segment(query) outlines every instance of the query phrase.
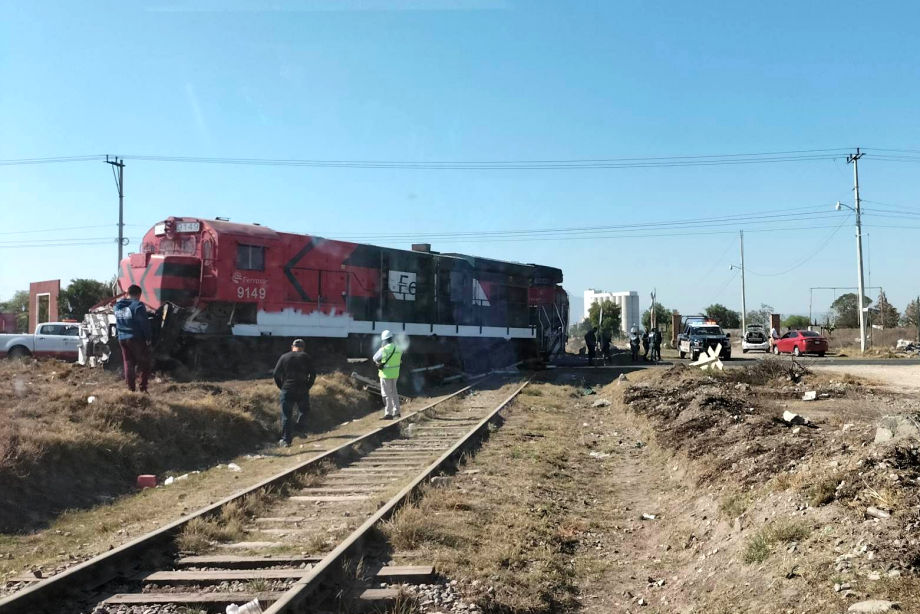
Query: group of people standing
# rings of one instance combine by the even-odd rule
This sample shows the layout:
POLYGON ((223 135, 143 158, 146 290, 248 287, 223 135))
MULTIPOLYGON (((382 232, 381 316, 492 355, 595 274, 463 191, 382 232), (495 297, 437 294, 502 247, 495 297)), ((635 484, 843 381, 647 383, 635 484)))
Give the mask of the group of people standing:
MULTIPOLYGON (((640 335, 638 326, 634 326, 630 329, 629 338, 632 360, 639 361, 640 344, 644 351, 642 358, 647 361, 656 362, 661 361, 661 353, 662 335, 658 328, 654 327, 649 331, 643 331, 640 335)), ((593 366, 597 355, 598 346, 600 346, 601 356, 605 364, 611 358, 611 337, 609 332, 598 333, 597 327, 592 327, 584 336, 587 352, 589 366, 593 366)))
POLYGON ((593 366, 597 353, 598 346, 600 344, 601 356, 605 364, 611 357, 612 340, 609 332, 605 331, 600 334, 600 338, 598 338, 598 331, 597 327, 593 327, 584 335, 587 350, 589 366, 593 366))
MULTIPOLYGON (((652 362, 657 362, 661 360, 662 335, 658 328, 654 326, 651 330, 640 333, 637 325, 630 328, 629 339, 632 361, 639 361, 640 346, 644 351, 642 359, 652 362)), ((597 356, 598 342, 598 332, 597 327, 592 327, 584 336, 587 352, 589 366, 593 366, 597 356)), ((602 332, 600 336, 600 343, 601 355, 605 363, 611 357, 611 338, 609 332, 602 332)))
POLYGON ((640 343, 644 351, 642 358, 647 361, 652 362, 657 362, 661 360, 661 353, 662 335, 658 328, 654 327, 649 331, 642 331, 641 336, 637 326, 633 326, 630 330, 629 340, 630 340, 631 357, 634 362, 639 360, 639 353, 640 343))

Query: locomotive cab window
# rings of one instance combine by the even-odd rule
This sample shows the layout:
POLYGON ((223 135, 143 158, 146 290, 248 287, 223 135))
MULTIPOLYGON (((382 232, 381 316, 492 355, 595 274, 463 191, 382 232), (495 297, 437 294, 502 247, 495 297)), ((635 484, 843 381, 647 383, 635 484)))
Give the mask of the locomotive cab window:
POLYGON ((254 270, 263 271, 265 259, 265 247, 261 246, 248 245, 238 244, 237 249, 236 268, 243 270, 254 270))

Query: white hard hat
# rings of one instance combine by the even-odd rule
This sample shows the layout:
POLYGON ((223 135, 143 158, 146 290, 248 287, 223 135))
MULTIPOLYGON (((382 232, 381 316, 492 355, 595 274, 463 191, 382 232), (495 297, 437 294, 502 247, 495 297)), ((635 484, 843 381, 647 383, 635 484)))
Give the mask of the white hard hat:
POLYGON ((388 330, 384 330, 381 334, 381 340, 385 341, 393 338, 393 334, 388 330))

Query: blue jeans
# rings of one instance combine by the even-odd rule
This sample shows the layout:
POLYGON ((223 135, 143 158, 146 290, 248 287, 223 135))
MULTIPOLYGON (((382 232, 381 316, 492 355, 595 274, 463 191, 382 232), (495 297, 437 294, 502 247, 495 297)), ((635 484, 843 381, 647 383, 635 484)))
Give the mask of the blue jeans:
POLYGON ((299 409, 300 415, 296 422, 296 426, 304 426, 304 416, 309 412, 309 393, 298 393, 282 390, 280 394, 282 439, 287 443, 291 443, 293 436, 293 426, 292 413, 295 406, 299 409))

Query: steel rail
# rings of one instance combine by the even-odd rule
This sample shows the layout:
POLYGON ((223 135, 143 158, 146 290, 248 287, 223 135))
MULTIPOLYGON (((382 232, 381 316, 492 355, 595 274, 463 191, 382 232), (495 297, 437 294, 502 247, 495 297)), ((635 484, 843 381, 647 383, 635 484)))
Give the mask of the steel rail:
POLYGON ((491 424, 499 419, 499 413, 531 382, 529 378, 456 443, 436 460, 422 471, 415 479, 392 498, 311 569, 309 573, 299 580, 277 601, 266 610, 264 614, 284 614, 302 610, 306 600, 316 591, 322 580, 334 572, 346 557, 359 549, 361 543, 371 530, 380 522, 387 519, 416 493, 420 486, 431 478, 434 473, 449 464, 474 442, 478 442, 491 424))
POLYGON ((488 374, 474 382, 405 416, 401 419, 362 435, 320 455, 303 462, 146 534, 6 597, 0 600, 0 614, 36 613, 40 612, 59 613, 61 608, 59 601, 78 592, 96 588, 125 574, 148 556, 151 550, 172 538, 188 523, 194 519, 207 517, 218 513, 227 504, 268 487, 282 484, 307 469, 318 466, 324 461, 331 460, 338 466, 359 455, 356 448, 362 444, 379 442, 394 434, 399 434, 402 424, 415 422, 431 409, 471 389, 486 379, 488 374))

